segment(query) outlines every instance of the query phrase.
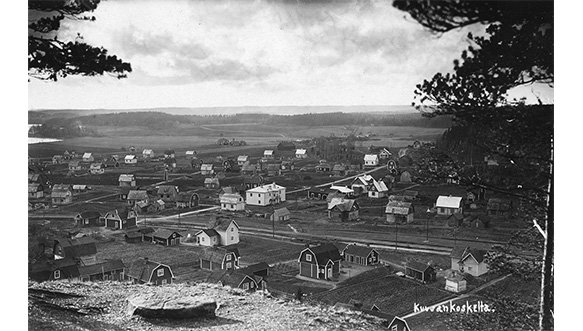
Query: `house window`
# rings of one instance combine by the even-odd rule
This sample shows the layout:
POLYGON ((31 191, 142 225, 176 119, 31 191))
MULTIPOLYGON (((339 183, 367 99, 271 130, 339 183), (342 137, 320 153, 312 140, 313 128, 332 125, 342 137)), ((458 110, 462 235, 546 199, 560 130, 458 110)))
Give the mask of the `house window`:
POLYGON ((231 236, 231 241, 235 240, 234 239, 234 236, 231 236))
POLYGON ((166 278, 165 280, 164 278, 161 282, 161 284, 166 284, 167 282, 166 278))
POLYGON ((55 270, 54 273, 54 279, 59 279, 61 275, 60 272, 60 270, 55 270))
POLYGON ((235 231, 234 230, 234 228, 231 228, 231 232, 235 231))
POLYGON ((205 240, 205 238, 203 237, 201 237, 201 242, 204 242, 205 240))
POLYGON ((229 261, 226 265, 226 268, 229 269, 232 267, 232 263, 230 262, 229 261))
POLYGON ((227 255, 226 258, 227 261, 231 261, 231 255, 227 255))
POLYGON ((391 331, 398 331, 398 325, 394 325, 391 327, 391 331))
POLYGON ((244 283, 243 285, 243 289, 246 290, 250 289, 249 288, 249 284, 248 283, 244 283))
POLYGON ((254 288, 254 284, 252 281, 250 284, 250 288, 253 289, 254 288))
POLYGON ((160 277, 164 276, 164 270, 165 269, 161 268, 157 270, 157 276, 160 277))
POLYGON ((311 254, 306 254, 306 261, 311 262, 312 261, 312 257, 311 254))

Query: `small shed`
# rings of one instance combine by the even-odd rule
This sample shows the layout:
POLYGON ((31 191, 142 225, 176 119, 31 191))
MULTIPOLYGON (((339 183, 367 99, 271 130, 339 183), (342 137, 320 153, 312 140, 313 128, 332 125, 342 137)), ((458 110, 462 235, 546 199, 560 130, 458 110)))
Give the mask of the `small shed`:
POLYGON ((205 178, 204 182, 204 186, 209 189, 218 189, 220 186, 219 178, 215 177, 211 177, 213 178, 205 178))
POLYGON ((465 291, 467 286, 467 282, 463 274, 454 270, 451 273, 445 277, 446 282, 445 285, 445 290, 452 292, 457 293, 465 291))
POLYGON ((270 216, 270 220, 273 221, 286 221, 290 219, 291 215, 290 211, 285 207, 274 210, 273 212, 270 216))
POLYGON ((414 220, 414 206, 409 202, 400 201, 396 200, 390 200, 387 204, 385 208, 386 219, 388 223, 396 223, 394 222, 403 223, 412 223, 414 220))
POLYGON ((406 277, 412 278, 420 281, 425 283, 436 280, 436 273, 433 267, 428 264, 424 264, 416 261, 411 261, 407 263, 405 273, 406 277))

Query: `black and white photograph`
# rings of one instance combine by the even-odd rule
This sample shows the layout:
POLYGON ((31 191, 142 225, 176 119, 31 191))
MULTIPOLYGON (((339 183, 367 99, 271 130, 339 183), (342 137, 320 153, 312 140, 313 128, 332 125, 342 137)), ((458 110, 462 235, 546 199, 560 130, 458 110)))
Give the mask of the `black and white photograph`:
MULTIPOLYGON (((16 255, 27 268, 27 330, 153 330, 388 330, 392 331, 555 330, 555 271, 555 115, 554 111, 555 29, 555 1, 543 0, 28 0, 28 75, 23 106, 10 111, 26 115, 28 145, 18 157, 20 163, 28 156, 28 221, 21 220, 24 206, 13 207, 20 229, 3 232, 11 237, 27 231, 27 254, 16 255)), ((563 266, 569 276, 562 284, 577 288, 575 255, 563 266)), ((24 173, 8 185, 24 188, 24 173)), ((17 67, 13 74, 23 80, 23 68, 17 67)), ((7 124, 23 132, 24 123, 7 124)), ((569 194, 580 196, 575 184, 569 194)), ((568 208, 576 215, 577 201, 568 208)), ((572 238, 572 252, 580 239, 572 238)), ((577 223, 577 217, 561 220, 577 223)))

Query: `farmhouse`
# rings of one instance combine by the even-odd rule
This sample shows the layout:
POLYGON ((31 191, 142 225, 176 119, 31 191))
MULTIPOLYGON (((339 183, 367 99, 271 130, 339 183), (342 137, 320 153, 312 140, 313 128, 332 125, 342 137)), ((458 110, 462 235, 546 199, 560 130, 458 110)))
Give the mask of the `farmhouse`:
POLYGON ((150 159, 154 157, 155 155, 152 149, 144 149, 142 153, 142 157, 145 159, 150 159))
POLYGON ((359 204, 353 199, 349 199, 333 204, 329 203, 328 212, 328 218, 332 218, 332 213, 337 213, 341 221, 346 221, 357 220, 359 216, 359 212, 360 208, 359 204), (329 206, 332 205, 332 207, 329 206))
POLYGON ((143 190, 130 190, 128 193, 127 197, 127 201, 128 205, 133 206, 140 202, 148 203, 149 201, 149 197, 147 191, 143 190))
POLYGON ((286 221, 290 219, 291 215, 291 214, 287 208, 283 207, 284 208, 277 209, 276 208, 270 216, 270 220, 273 221, 286 221))
POLYGON ((157 192, 156 194, 158 198, 166 202, 170 201, 173 202, 175 201, 179 191, 177 186, 169 185, 162 185, 157 188, 157 192))
POLYGON ((175 158, 175 151, 171 149, 168 149, 164 151, 164 158, 175 158))
POLYGON ((137 157, 135 155, 131 154, 130 155, 126 155, 124 158, 124 164, 129 165, 133 165, 137 164, 137 157))
POLYGON ((89 227, 101 226, 105 225, 101 218, 101 214, 97 211, 84 211, 84 212, 77 214, 74 218, 77 225, 81 227, 89 227))
POLYGON ((368 192, 369 199, 370 198, 383 198, 387 196, 388 196, 388 192, 389 190, 385 183, 382 181, 377 181, 373 179, 372 184, 373 184, 368 192))
POLYGON ((205 178, 204 182, 204 186, 209 189, 217 189, 220 187, 219 178, 215 177, 211 177, 213 178, 205 178))
POLYGON ((462 197, 443 196, 439 196, 436 202, 435 206, 437 210, 437 215, 449 215, 458 213, 462 214, 462 197))
POLYGON ((56 184, 52 186, 51 196, 51 200, 52 204, 57 205, 62 205, 71 204, 73 201, 73 190, 71 185, 61 184, 56 184))
POLYGON ((217 283, 223 286, 228 286, 232 288, 237 288, 245 290, 251 292, 262 289, 261 283, 263 282, 262 277, 251 275, 241 271, 241 269, 237 270, 231 270, 216 271, 212 273, 207 277, 206 282, 211 283, 217 283))
MULTIPOLYGON (((254 175, 256 176, 246 177, 245 176, 243 183, 246 191, 247 190, 252 189, 260 186, 263 185, 264 181, 263 182, 263 177, 259 175, 254 175)), ((253 167, 255 167, 254 164, 253 167)))
POLYGON ((96 263, 96 257, 97 251, 95 239, 88 237, 82 237, 77 239, 71 239, 63 238, 55 239, 53 245, 53 255, 55 260, 66 259, 72 260, 78 262, 82 265, 90 265, 96 263))
POLYGON ((365 266, 378 264, 379 260, 379 253, 374 249, 370 247, 353 244, 349 244, 343 249, 341 254, 346 262, 365 266))
POLYGON ((92 163, 90 166, 89 170, 91 174, 103 174, 105 171, 105 165, 102 163, 92 163))
POLYGON ((303 159, 307 158, 307 153, 306 149, 297 149, 295 153, 295 157, 299 159, 303 159))
POLYGON ((239 155, 237 159, 237 164, 240 166, 242 166, 248 163, 249 161, 249 157, 246 155, 239 155))
POLYGON ((467 282, 463 274, 459 273, 454 270, 450 273, 452 274, 446 276, 445 290, 450 291, 456 293, 462 292, 466 290, 467 282))
POLYGON ((425 283, 436 280, 436 273, 434 268, 428 264, 424 264, 416 261, 407 262, 406 267, 405 273, 406 277, 412 278, 420 281, 425 283))
POLYGON ((489 271, 489 265, 485 262, 485 258, 487 251, 477 249, 473 249, 469 247, 458 247, 453 248, 450 255, 451 259, 451 269, 463 273, 467 273, 473 276, 481 276, 489 271))
POLYGON ((308 247, 301 251, 298 259, 299 267, 299 275, 316 279, 330 280, 339 275, 340 271, 341 256, 336 246, 330 243, 326 243, 315 247, 308 247))
POLYGON ((180 239, 182 235, 175 231, 164 229, 158 229, 153 232, 143 235, 143 241, 158 244, 165 246, 174 246, 180 244, 180 239))
POLYGON ((152 261, 147 258, 141 258, 132 262, 129 267, 126 276, 127 279, 132 281, 135 284, 147 284, 158 285, 171 284, 174 277, 171 268, 167 265, 152 261))
POLYGON ((129 187, 136 186, 136 182, 135 178, 133 174, 121 174, 119 177, 118 181, 120 187, 129 187))
POLYGON ((105 220, 105 227, 115 230, 120 229, 124 230, 132 228, 137 226, 137 212, 130 209, 125 208, 121 210, 116 209, 105 214, 104 218, 105 220))
POLYGON ((35 183, 29 183, 28 186, 28 198, 36 199, 41 198, 44 196, 44 192, 43 187, 41 184, 35 183))
POLYGON ((286 188, 282 186, 273 183, 269 184, 260 186, 250 189, 246 190, 246 203, 250 205, 267 206, 265 205, 275 204, 286 201, 286 188))
POLYGON ((179 208, 192 208, 198 206, 199 201, 199 197, 198 194, 190 192, 180 192, 176 197, 176 207, 179 208))
POLYGON ((85 162, 92 162, 94 161, 94 157, 93 157, 92 153, 84 153, 82 157, 82 161, 85 162))
POLYGON ((238 248, 234 247, 208 247, 203 250, 200 259, 200 268, 207 270, 229 270, 238 269, 239 267, 240 256, 238 248))
POLYGON ((383 160, 387 160, 392 154, 387 148, 382 148, 378 154, 380 159, 383 160))
POLYGON ((496 198, 492 198, 488 200, 487 207, 487 212, 488 216, 497 217, 511 217, 512 215, 513 205, 511 200, 508 200, 496 198))
POLYGON ((407 202, 395 200, 390 200, 387 204, 385 210, 386 217, 386 221, 391 224, 396 222, 401 223, 412 223, 414 220, 414 214, 415 210, 411 202, 407 202))
POLYGON ((379 159, 378 155, 374 154, 366 154, 364 157, 364 166, 367 167, 374 167, 379 165, 379 159))
POLYGON ((219 234, 220 238, 220 245, 224 246, 233 245, 239 243, 239 225, 233 220, 229 221, 231 222, 222 221, 218 223, 218 224, 214 226, 214 230, 219 234))
POLYGON ((214 170, 214 165, 212 164, 206 163, 208 164, 202 164, 200 168, 201 174, 204 175, 213 175, 215 171, 214 170))
POLYGON ((221 210, 237 211, 244 210, 245 210, 245 202, 243 197, 238 193, 224 193, 219 198, 221 206, 221 210))
POLYGON ((212 247, 220 245, 220 236, 218 232, 216 230, 212 229, 204 229, 202 230, 201 230, 195 234, 197 244, 201 245, 202 246, 208 246, 212 247))
POLYGON ((274 151, 272 150, 265 150, 263 154, 263 159, 273 159, 275 156, 274 151))
POLYGON ((68 164, 68 169, 72 171, 79 171, 83 169, 82 166, 79 161, 70 161, 68 164))
POLYGON ((316 166, 315 168, 316 172, 330 172, 332 170, 332 166, 330 164, 326 163, 321 163, 317 165, 316 166))

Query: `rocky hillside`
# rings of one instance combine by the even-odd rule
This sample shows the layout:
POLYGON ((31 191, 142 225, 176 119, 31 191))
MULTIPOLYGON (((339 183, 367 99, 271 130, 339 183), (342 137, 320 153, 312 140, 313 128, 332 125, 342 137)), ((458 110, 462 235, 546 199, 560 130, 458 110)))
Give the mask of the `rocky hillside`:
POLYGON ((287 301, 259 293, 250 294, 237 289, 233 289, 212 284, 199 284, 195 285, 179 284, 160 286, 137 285, 115 282, 77 283, 55 282, 34 283, 30 282, 28 290, 28 330, 35 330, 153 330, 278 330, 381 330, 387 327, 381 319, 341 308, 322 306, 314 306, 303 303, 287 301), (184 297, 203 295, 214 299, 217 305, 216 318, 199 320, 193 319, 180 320, 160 319, 149 319, 129 314, 127 299, 137 295, 154 296, 158 295, 184 297))

